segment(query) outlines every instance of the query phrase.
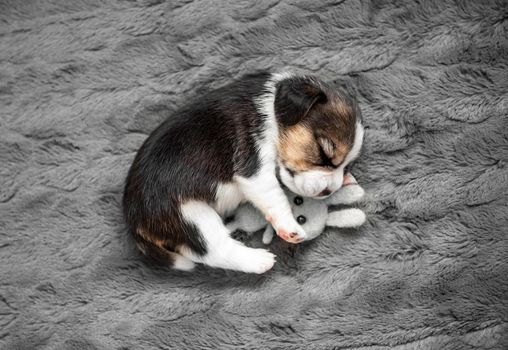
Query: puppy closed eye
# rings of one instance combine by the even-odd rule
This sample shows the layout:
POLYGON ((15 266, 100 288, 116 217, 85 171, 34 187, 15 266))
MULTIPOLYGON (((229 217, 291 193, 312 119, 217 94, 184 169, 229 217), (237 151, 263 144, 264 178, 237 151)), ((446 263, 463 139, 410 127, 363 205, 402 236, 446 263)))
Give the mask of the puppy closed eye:
POLYGON ((332 169, 337 167, 333 164, 333 163, 332 159, 326 155, 326 154, 321 147, 320 150, 320 156, 319 160, 313 163, 313 165, 323 167, 332 169))
POLYGON ((330 159, 333 158, 335 150, 335 145, 332 141, 328 139, 323 137, 319 137, 318 139, 318 143, 321 149, 320 152, 325 153, 326 157, 330 159))
POLYGON ((319 146, 319 157, 321 158, 316 162, 312 165, 333 169, 337 167, 333 162, 333 158, 335 150, 335 144, 328 139, 322 137, 318 137, 317 142, 319 146))
POLYGON ((288 174, 292 177, 296 176, 295 175, 295 171, 287 167, 284 167, 288 174))
POLYGON ((316 162, 312 164, 317 167, 321 167, 327 169, 332 170, 336 168, 331 161, 319 161, 321 162, 316 162))

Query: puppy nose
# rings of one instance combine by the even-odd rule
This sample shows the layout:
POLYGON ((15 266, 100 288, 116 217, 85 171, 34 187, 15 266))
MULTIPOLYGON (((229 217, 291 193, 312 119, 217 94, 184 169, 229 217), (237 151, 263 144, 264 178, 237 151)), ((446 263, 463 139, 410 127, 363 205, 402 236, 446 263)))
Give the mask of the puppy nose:
POLYGON ((323 190, 318 196, 327 196, 331 194, 331 191, 327 188, 323 190))

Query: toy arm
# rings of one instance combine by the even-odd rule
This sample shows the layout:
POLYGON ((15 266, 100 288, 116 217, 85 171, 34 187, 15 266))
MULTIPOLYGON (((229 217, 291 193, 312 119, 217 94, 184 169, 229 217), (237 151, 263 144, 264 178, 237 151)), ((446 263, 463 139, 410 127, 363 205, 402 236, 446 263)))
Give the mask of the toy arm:
POLYGON ((329 205, 346 204, 351 204, 359 201, 364 197, 365 192, 361 186, 357 184, 351 184, 341 188, 336 192, 326 199, 326 203, 329 205))
POLYGON ((366 216, 364 212, 359 209, 355 208, 350 208, 352 209, 347 209, 339 210, 332 212, 330 212, 326 222, 326 226, 343 228, 350 227, 358 227, 362 225, 366 220, 366 216))
POLYGON ((346 204, 351 204, 358 201, 362 199, 365 193, 363 189, 358 183, 354 176, 349 172, 344 176, 343 186, 336 192, 326 199, 328 205, 346 204))

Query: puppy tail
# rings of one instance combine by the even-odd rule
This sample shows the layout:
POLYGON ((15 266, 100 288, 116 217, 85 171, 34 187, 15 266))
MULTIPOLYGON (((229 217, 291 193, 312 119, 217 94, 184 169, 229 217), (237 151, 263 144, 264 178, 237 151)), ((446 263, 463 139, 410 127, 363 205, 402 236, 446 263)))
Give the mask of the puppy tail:
POLYGON ((152 242, 145 239, 139 235, 135 234, 135 238, 136 244, 140 251, 145 255, 155 260, 160 263, 165 265, 169 264, 173 268, 178 270, 187 271, 191 271, 195 266, 194 262, 184 256, 166 249, 157 245, 152 242))

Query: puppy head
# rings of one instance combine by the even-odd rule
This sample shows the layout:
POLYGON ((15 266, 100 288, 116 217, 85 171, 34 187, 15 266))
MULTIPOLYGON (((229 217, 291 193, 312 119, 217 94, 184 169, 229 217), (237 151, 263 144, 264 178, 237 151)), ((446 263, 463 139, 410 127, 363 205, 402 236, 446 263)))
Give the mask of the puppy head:
POLYGON ((344 93, 327 85, 315 77, 287 77, 277 83, 274 104, 275 114, 279 125, 278 160, 280 180, 292 191, 307 197, 324 198, 342 187, 345 170, 355 158, 359 155, 363 140, 364 131, 358 106, 344 93))

